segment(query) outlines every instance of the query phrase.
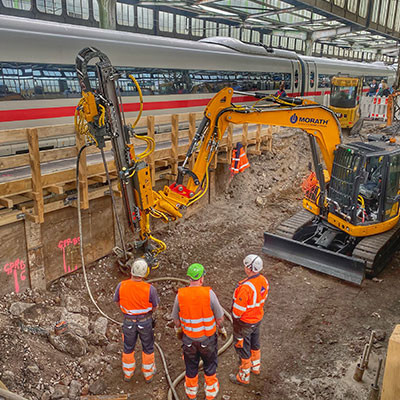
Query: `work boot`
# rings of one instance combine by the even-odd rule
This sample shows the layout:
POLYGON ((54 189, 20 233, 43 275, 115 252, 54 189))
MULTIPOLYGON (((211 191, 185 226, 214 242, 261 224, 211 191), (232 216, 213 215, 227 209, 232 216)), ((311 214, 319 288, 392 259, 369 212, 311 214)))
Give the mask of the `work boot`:
POLYGON ((230 374, 229 377, 230 381, 235 384, 239 385, 246 386, 246 384, 241 382, 238 380, 237 379, 236 375, 234 374, 230 374))
POLYGON ((250 381, 250 375, 251 363, 250 359, 241 359, 241 362, 238 373, 235 375, 231 374, 230 377, 231 382, 237 384, 244 385, 248 385, 250 381))
POLYGON ((185 389, 185 393, 188 399, 192 400, 196 400, 197 399, 198 385, 198 376, 197 374, 194 378, 190 378, 186 376, 185 377, 185 381, 184 385, 185 389))

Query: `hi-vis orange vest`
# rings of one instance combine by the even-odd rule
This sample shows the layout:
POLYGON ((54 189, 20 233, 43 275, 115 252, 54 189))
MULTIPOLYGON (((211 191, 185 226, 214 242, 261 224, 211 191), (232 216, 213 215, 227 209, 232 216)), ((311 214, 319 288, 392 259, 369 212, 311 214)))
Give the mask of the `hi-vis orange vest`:
POLYGON ((125 314, 132 316, 148 313, 148 312, 152 311, 152 303, 150 303, 150 289, 151 285, 145 282, 141 281, 136 282, 130 279, 121 282, 119 293, 120 300, 119 302, 121 311, 125 314))
POLYGON ((232 174, 233 175, 243 171, 250 166, 245 152, 243 147, 241 143, 239 142, 238 142, 235 149, 233 150, 232 155, 232 160, 230 169, 232 174))
POLYGON ((216 331, 216 322, 210 303, 210 287, 195 286, 197 287, 187 287, 178 289, 179 315, 183 331, 189 338, 200 338, 204 336, 212 336, 216 331))
POLYGON ((239 282, 238 286, 234 292, 233 298, 232 315, 236 318, 240 318, 242 322, 253 324, 262 320, 264 314, 263 307, 268 295, 269 287, 268 280, 263 275, 259 274, 251 278, 247 278, 239 282))

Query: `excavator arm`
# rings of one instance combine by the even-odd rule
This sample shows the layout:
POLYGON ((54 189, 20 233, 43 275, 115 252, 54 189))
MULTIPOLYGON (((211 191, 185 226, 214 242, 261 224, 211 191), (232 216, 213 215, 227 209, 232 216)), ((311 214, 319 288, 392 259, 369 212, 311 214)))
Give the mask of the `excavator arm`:
MULTIPOLYGON (((200 199, 207 192, 209 166, 218 149, 220 142, 229 123, 237 124, 248 123, 294 127, 303 129, 309 134, 315 167, 320 189, 318 204, 310 203, 309 210, 318 214, 325 201, 325 180, 330 178, 333 162, 333 153, 340 140, 340 126, 335 116, 329 109, 307 100, 286 98, 282 99, 266 95, 248 93, 255 97, 256 103, 251 107, 232 104, 233 88, 226 88, 217 93, 209 103, 182 165, 178 167, 177 181, 157 192, 152 187, 149 166, 144 160, 155 148, 154 140, 148 137, 135 135, 133 126, 126 124, 120 99, 118 97, 118 79, 122 76, 112 65, 107 56, 95 48, 85 48, 76 57, 76 68, 82 91, 82 97, 76 109, 76 127, 79 132, 87 137, 87 141, 100 149, 103 161, 106 168, 105 141, 111 140, 114 158, 127 221, 132 233, 139 237, 129 246, 125 246, 122 237, 123 249, 116 250, 121 267, 127 267, 132 256, 139 251, 152 269, 158 266, 157 255, 167 247, 162 241, 152 236, 150 228, 150 217, 161 219, 166 222, 182 217, 184 210, 200 199), (145 151, 140 154, 136 154, 134 145, 130 142, 132 137, 143 140, 147 145, 145 151), (94 78, 89 79, 88 64, 94 59, 99 59, 96 64, 97 84, 93 89, 94 78), (318 144, 328 172, 324 173, 317 149, 318 144), (193 169, 188 168, 189 161, 192 157, 196 158, 193 169), (263 105, 262 100, 272 100, 273 104, 263 105)), ((129 76, 135 84, 142 100, 140 87, 133 76, 129 76)))
POLYGON ((251 107, 247 106, 233 105, 232 100, 235 91, 231 88, 225 88, 216 94, 206 107, 203 119, 191 144, 183 164, 179 169, 177 182, 158 193, 163 202, 157 202, 155 207, 161 211, 168 212, 162 208, 166 203, 178 210, 191 205, 204 190, 206 186, 201 183, 208 181, 208 167, 229 124, 241 124, 245 123, 260 124, 300 128, 309 134, 314 165, 321 192, 318 205, 309 205, 314 213, 319 213, 319 207, 323 206, 325 199, 325 191, 326 181, 330 179, 333 163, 334 151, 341 140, 341 132, 340 125, 334 113, 327 108, 311 101, 302 99, 276 98, 268 95, 245 93, 259 99, 257 103, 251 107), (195 156, 196 150, 199 151, 192 171, 187 170, 186 166, 190 158, 195 156), (273 100, 273 105, 262 106, 260 100, 273 100), (319 158, 318 145, 326 167, 325 173, 319 158), (190 175, 187 184, 183 185, 183 178, 185 174, 190 175))

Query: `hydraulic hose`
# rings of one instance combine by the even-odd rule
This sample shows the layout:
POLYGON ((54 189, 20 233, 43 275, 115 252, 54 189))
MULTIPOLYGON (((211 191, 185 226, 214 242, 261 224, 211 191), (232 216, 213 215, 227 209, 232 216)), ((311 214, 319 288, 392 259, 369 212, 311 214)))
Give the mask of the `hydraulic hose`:
MULTIPOLYGON (((122 322, 117 321, 109 316, 104 312, 100 308, 93 296, 89 285, 84 258, 83 239, 82 220, 80 202, 79 168, 80 157, 85 148, 90 146, 90 144, 85 144, 78 152, 76 168, 77 196, 77 202, 78 222, 80 241, 80 250, 81 262, 85 284, 87 291, 92 302, 101 315, 117 325, 122 326, 122 322)), ((176 400, 180 400, 178 395, 175 389, 178 384, 185 377, 185 371, 183 372, 173 381, 170 376, 164 353, 158 343, 154 343, 160 355, 164 368, 168 383, 170 387, 168 391, 168 400, 173 400, 173 395, 176 400)), ((147 281, 149 283, 165 281, 174 281, 189 284, 189 280, 181 278, 167 276, 167 277, 154 278, 147 281)), ((227 341, 218 351, 218 355, 222 354, 233 342, 233 334, 227 341)), ((232 323, 232 317, 224 308, 223 311, 228 320, 232 323)), ((204 364, 200 361, 200 368, 204 364)))

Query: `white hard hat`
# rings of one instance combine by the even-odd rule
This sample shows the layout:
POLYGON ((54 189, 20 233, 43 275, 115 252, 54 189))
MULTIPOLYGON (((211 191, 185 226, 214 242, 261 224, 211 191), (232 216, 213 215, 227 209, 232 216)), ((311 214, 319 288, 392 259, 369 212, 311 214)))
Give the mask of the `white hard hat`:
POLYGON ((148 273, 148 265, 146 261, 142 258, 139 258, 133 261, 131 268, 131 275, 137 277, 145 277, 148 273))
POLYGON ((244 265, 246 268, 250 268, 253 272, 260 272, 263 268, 263 262, 259 255, 250 254, 245 257, 243 261, 244 265))

